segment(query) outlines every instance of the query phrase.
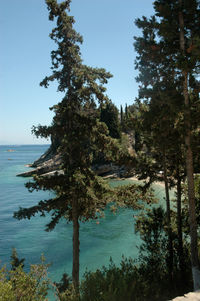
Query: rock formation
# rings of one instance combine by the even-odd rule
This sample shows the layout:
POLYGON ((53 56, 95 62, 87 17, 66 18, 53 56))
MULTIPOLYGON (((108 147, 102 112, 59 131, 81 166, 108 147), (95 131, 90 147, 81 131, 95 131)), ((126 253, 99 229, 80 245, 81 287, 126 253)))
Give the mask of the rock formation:
POLYGON ((200 291, 195 291, 197 292, 191 292, 187 294, 186 294, 183 296, 177 297, 174 299, 170 301, 200 301, 200 291))
MULTIPOLYGON (((58 139, 53 138, 52 141, 51 145, 49 148, 41 157, 31 164, 27 165, 32 168, 34 168, 30 170, 17 175, 17 176, 26 177, 30 177, 34 175, 50 175, 56 172, 61 172, 61 156, 59 153, 59 139, 58 139)), ((102 163, 98 163, 93 165, 93 169, 96 173, 97 175, 101 176, 114 178, 119 177, 124 177, 126 176, 126 172, 125 168, 120 166, 120 167, 113 164, 109 162, 104 162, 102 163)), ((124 134, 127 135, 127 149, 132 156, 135 152, 133 148, 133 139, 129 136, 132 136, 129 134, 124 134)))

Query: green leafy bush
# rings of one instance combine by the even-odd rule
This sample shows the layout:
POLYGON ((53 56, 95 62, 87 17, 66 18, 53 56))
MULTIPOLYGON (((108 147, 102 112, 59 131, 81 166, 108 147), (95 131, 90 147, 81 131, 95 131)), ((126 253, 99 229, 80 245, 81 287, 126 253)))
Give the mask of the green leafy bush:
POLYGON ((44 259, 42 258, 41 264, 33 265, 30 266, 30 272, 24 272, 22 265, 20 265, 14 269, 10 270, 3 266, 0 270, 0 300, 3 301, 43 301, 47 300, 47 295, 49 287, 49 281, 47 275, 47 269, 48 265, 44 264, 44 259))

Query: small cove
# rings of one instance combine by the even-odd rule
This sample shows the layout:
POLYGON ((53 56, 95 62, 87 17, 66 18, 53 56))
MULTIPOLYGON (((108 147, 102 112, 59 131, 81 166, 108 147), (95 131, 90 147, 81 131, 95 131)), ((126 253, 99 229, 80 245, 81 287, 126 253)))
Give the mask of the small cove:
MULTIPOLYGON (((45 152, 48 146, 44 145, 28 145, 26 146, 0 146, 0 240, 0 256, 1 264, 8 264, 10 259, 12 248, 15 247, 20 258, 25 258, 26 267, 31 263, 39 263, 41 254, 44 254, 47 262, 52 264, 49 269, 51 279, 55 281, 59 280, 64 272, 71 274, 72 250, 72 224, 67 224, 65 220, 58 224, 54 231, 48 233, 44 231, 45 225, 48 221, 48 217, 43 218, 38 215, 30 220, 23 220, 19 221, 13 218, 13 212, 18 210, 19 206, 24 207, 28 207, 43 199, 47 199, 49 196, 48 192, 37 192, 29 193, 24 184, 31 178, 24 178, 16 177, 16 174, 28 170, 27 164, 32 162, 45 152), (8 152, 7 149, 14 149, 14 152, 8 152)), ((120 208, 116 215, 107 210, 104 218, 98 222, 92 221, 81 224, 80 231, 80 274, 82 276, 86 269, 91 270, 95 270, 103 265, 108 265, 111 256, 116 265, 120 263, 122 256, 136 258, 138 254, 138 247, 140 243, 140 237, 134 233, 134 221, 133 219, 134 211, 128 209, 120 208)), ((156 184, 155 189, 156 197, 161 200, 164 196, 164 190, 162 186, 156 184)), ((111 181, 111 185, 134 183, 129 180, 116 181, 111 181)))

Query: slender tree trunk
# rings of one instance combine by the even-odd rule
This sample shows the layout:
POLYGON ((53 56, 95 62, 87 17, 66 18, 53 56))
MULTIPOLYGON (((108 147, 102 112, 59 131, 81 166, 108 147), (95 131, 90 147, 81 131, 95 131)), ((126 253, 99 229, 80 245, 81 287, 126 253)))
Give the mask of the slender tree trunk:
MULTIPOLYGON (((72 275, 72 279, 74 287, 77 293, 79 292, 79 244, 80 246, 79 237, 79 215, 78 204, 78 200, 73 195, 71 196, 72 202, 72 213, 73 233, 73 258, 72 275)), ((70 106, 68 105, 67 115, 68 121, 68 127, 67 129, 68 133, 71 133, 73 129, 73 114, 74 104, 71 100, 70 106)), ((74 162, 71 154, 73 154, 73 148, 72 144, 69 144, 69 155, 70 153, 69 160, 69 165, 73 171, 74 162)), ((70 78, 68 78, 68 84, 70 87, 70 78)), ((69 100, 71 95, 69 92, 69 100)))
MULTIPOLYGON (((195 197, 193 169, 193 155, 191 145, 191 132, 190 111, 190 107, 188 89, 188 72, 182 69, 183 83, 183 91, 185 107, 184 117, 185 121, 185 137, 186 159, 186 165, 187 175, 188 189, 189 211, 190 234, 191 240, 191 258, 192 270, 194 290, 200 289, 200 273, 198 253, 197 232, 197 226, 195 208, 195 197)), ((180 35, 180 48, 184 56, 185 54, 185 48, 184 25, 184 20, 182 11, 180 8, 179 15, 180 35)), ((180 7, 182 7, 182 0, 179 0, 180 7)))
MULTIPOLYGON (((188 189, 189 211, 190 234, 191 240, 191 256, 192 270, 193 278, 194 290, 196 290, 200 289, 200 274, 199 263, 198 252, 197 231, 197 225, 195 207, 195 197, 193 169, 193 155, 191 147, 191 134, 188 129, 187 129, 190 123, 187 119, 185 120, 186 126, 185 144, 186 148, 186 165, 187 175, 188 189)), ((189 114, 185 114, 185 118, 188 118, 186 117, 189 114)))
POLYGON ((168 248, 169 254, 168 265, 168 269, 169 279, 172 284, 173 280, 173 245, 172 236, 171 221, 170 202, 169 191, 167 175, 166 162, 166 158, 164 153, 164 165, 163 163, 164 171, 164 178, 165 188, 166 200, 167 218, 167 222, 168 240, 168 248))
POLYGON ((78 293, 79 287, 79 243, 79 230, 78 211, 78 202, 77 200, 73 200, 72 208, 73 222, 73 260, 72 277, 73 283, 76 290, 78 293))
POLYGON ((182 218, 181 199, 182 192, 181 185, 181 178, 179 173, 179 169, 177 166, 177 221, 178 239, 178 251, 179 263, 179 267, 181 272, 182 278, 183 281, 184 279, 184 274, 185 268, 184 259, 183 248, 182 229, 182 218))

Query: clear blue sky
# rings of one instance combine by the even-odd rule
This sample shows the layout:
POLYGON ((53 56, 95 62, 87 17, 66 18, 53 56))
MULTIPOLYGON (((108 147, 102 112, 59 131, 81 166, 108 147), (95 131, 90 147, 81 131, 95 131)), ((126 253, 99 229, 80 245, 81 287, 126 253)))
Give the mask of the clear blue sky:
MULTIPOLYGON (((0 0, 0 33, 1 37, 0 50, 0 144, 33 144, 48 143, 48 140, 36 139, 31 133, 31 125, 50 124, 53 116, 48 108, 59 101, 63 96, 56 91, 56 83, 51 85, 48 89, 39 86, 39 82, 46 76, 50 74, 50 52, 55 46, 49 37, 53 24, 48 18, 48 12, 44 0, 0 0)), ((75 28, 83 37, 84 41, 81 50, 84 63, 94 67, 103 67, 112 73, 114 77, 109 82, 107 86, 107 94, 117 106, 128 104, 132 104, 137 94, 137 84, 135 80, 137 73, 134 69, 135 52, 133 46, 133 37, 141 34, 134 23, 134 19, 143 15, 148 16, 153 14, 152 0, 72 0, 70 14, 74 16, 76 21, 75 28)))

